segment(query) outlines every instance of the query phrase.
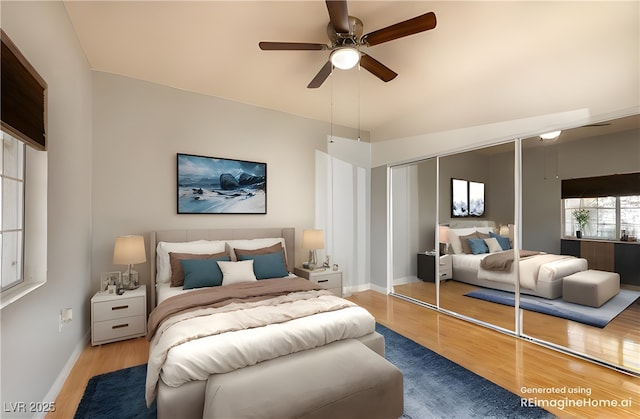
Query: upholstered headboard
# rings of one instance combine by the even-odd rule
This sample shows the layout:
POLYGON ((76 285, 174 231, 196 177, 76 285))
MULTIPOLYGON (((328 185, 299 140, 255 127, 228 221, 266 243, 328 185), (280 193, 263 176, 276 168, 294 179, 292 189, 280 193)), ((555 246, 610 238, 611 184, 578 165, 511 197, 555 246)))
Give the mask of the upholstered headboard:
POLYGON ((289 272, 293 272, 295 261, 295 228, 291 227, 286 227, 282 228, 261 228, 221 229, 191 229, 155 231, 150 234, 149 258, 150 264, 150 277, 152 282, 151 303, 151 307, 155 307, 156 301, 155 289, 156 273, 156 250, 158 242, 185 242, 199 240, 239 240, 265 238, 284 238, 287 258, 287 268, 289 272))

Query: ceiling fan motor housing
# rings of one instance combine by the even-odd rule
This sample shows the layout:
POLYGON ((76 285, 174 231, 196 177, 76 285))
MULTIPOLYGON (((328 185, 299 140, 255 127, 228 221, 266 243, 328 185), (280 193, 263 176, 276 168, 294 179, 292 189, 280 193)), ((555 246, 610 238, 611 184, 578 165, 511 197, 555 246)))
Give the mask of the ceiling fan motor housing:
POLYGON ((350 46, 359 47, 359 39, 361 38, 363 31, 363 24, 361 20, 356 17, 349 16, 349 33, 337 33, 330 21, 327 26, 327 33, 329 40, 330 38, 332 48, 339 46, 350 46))

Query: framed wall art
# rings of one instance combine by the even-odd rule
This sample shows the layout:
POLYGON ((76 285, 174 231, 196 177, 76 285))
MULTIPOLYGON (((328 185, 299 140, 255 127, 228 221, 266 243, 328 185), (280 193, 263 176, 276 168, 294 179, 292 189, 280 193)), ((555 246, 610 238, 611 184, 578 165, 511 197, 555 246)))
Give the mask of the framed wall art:
POLYGON ((267 167, 266 163, 177 153, 177 213, 182 214, 266 214, 267 206, 267 167))
POLYGON ((451 217, 479 217, 484 215, 485 209, 485 187, 484 183, 452 178, 451 181, 451 189, 452 195, 451 204, 451 217))

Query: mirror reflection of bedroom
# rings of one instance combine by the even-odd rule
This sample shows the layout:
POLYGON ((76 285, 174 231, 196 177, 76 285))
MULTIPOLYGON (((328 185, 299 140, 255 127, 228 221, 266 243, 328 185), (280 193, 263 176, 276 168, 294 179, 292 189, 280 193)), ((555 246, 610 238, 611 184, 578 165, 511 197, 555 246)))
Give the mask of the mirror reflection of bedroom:
POLYGON ((439 224, 443 233, 440 241, 445 243, 445 256, 441 256, 452 267, 452 280, 443 281, 440 286, 440 308, 508 331, 515 332, 515 317, 513 308, 492 303, 468 296, 487 282, 514 292, 515 277, 512 272, 481 270, 480 263, 490 250, 504 252, 509 256, 508 250, 513 248, 509 241, 508 226, 514 224, 514 177, 515 145, 514 141, 502 144, 440 157, 439 184, 439 224), (483 185, 484 193, 474 198, 473 185, 483 185), (483 200, 482 206, 477 204, 477 200, 483 200))
POLYGON ((544 141, 538 136, 430 159, 391 168, 391 183, 393 291, 396 295, 493 328, 521 335, 545 345, 562 348, 580 356, 636 373, 640 370, 640 252, 640 117, 635 116, 562 131, 558 139, 544 141), (483 214, 473 214, 471 191, 460 193, 468 202, 459 205, 454 188, 470 189, 472 183, 481 184, 484 192, 483 214), (580 209, 588 214, 586 224, 580 225, 575 216, 580 209), (515 293, 516 271, 520 293, 515 293), (477 248, 468 248, 471 240, 477 248))
POLYGON ((406 165, 391 168, 391 203, 392 225, 391 233, 393 254, 392 270, 393 276, 392 288, 394 293, 405 296, 426 304, 436 306, 436 274, 434 265, 436 248, 435 243, 435 229, 437 224, 436 211, 436 184, 437 172, 436 159, 432 158, 406 165))
POLYGON ((589 269, 602 273, 596 280, 596 296, 589 299, 584 277, 580 274, 570 282, 565 279, 563 296, 558 300, 564 305, 558 307, 562 315, 572 320, 528 310, 523 311, 523 334, 564 347, 583 355, 638 372, 640 368, 640 286, 640 158, 640 115, 628 117, 564 131, 553 142, 542 142, 539 137, 523 139, 522 147, 522 247, 586 259, 589 269), (588 219, 582 230, 580 240, 576 237, 580 228, 575 218, 576 210, 585 209, 588 219), (565 311, 567 307, 576 311, 565 311))

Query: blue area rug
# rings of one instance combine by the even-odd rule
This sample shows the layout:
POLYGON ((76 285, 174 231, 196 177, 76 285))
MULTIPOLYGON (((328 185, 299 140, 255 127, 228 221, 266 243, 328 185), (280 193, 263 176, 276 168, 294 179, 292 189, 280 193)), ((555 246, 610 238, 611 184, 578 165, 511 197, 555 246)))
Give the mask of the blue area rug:
MULTIPOLYGON (((443 418, 546 418, 555 418, 549 412, 537 407, 523 407, 519 396, 483 378, 430 350, 378 324, 375 329, 386 338, 386 358, 400 369, 404 375, 405 410, 403 418, 410 419, 443 418)), ((155 419, 157 415, 155 401, 151 408, 146 408, 144 396, 146 375, 146 364, 91 377, 75 415, 75 419, 112 419, 135 418, 155 419)))
POLYGON ((145 395, 145 386, 147 365, 144 364, 95 376, 90 379, 74 417, 76 419, 153 419, 157 418, 156 403, 152 404, 151 408, 146 408, 145 395))
MULTIPOLYGON (((560 298, 552 300, 522 294, 520 298, 520 307, 526 310, 542 313, 578 322, 592 326, 603 328, 637 299, 640 297, 640 292, 629 290, 621 290, 618 294, 602 306, 597 308, 565 302, 560 298)), ((514 306, 514 293, 484 288, 467 293, 466 296, 505 305, 514 306)))
POLYGON ((377 323, 376 330, 385 337, 386 358, 404 373, 404 413, 403 418, 410 419, 437 418, 519 418, 554 418, 555 416, 543 409, 536 407, 525 407, 521 405, 521 397, 468 370, 419 344, 377 323))

